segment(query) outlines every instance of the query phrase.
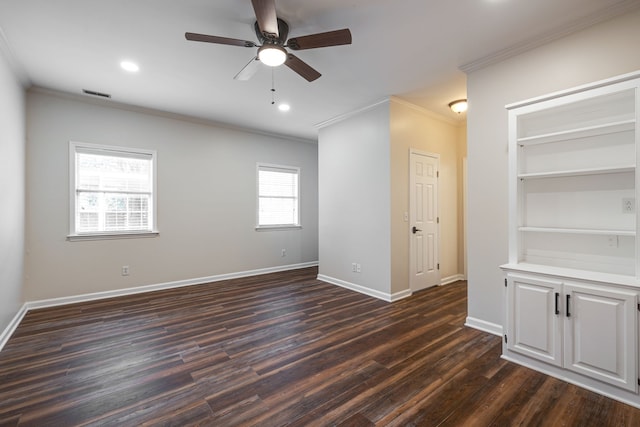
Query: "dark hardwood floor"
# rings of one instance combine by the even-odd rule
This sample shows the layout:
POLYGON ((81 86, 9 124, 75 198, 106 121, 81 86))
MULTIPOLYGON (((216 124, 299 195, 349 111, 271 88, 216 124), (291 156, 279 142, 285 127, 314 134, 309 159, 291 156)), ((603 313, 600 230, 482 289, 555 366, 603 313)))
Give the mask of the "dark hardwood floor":
POLYGON ((510 426, 514 425, 583 426, 640 426, 639 410, 500 359, 500 338, 462 326, 466 315, 466 284, 461 282, 420 292, 408 299, 390 304, 315 280, 314 268, 32 311, 28 313, 0 355, 0 426, 146 425, 181 426, 194 425, 231 426, 243 425, 282 426, 336 425, 341 426, 510 426))

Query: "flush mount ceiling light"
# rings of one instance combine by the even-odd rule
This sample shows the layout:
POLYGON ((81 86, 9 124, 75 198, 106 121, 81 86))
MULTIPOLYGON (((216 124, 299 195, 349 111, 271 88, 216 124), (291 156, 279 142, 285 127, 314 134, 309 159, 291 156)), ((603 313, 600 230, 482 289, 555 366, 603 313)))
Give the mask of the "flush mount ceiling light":
POLYGON ((266 44, 259 48, 258 53, 258 57, 263 64, 274 67, 282 65, 285 61, 287 57, 287 54, 284 48, 277 45, 270 44, 266 44))
POLYGON ((467 111, 468 106, 467 101, 467 99, 460 99, 458 100, 452 101, 452 102, 448 104, 452 111, 459 114, 463 112, 467 111))
POLYGON ((136 63, 129 61, 122 61, 120 64, 121 68, 126 71, 131 72, 137 72, 139 71, 139 67, 136 63))
POLYGON ((288 104, 283 103, 278 106, 279 111, 286 112, 290 110, 290 105, 288 104))

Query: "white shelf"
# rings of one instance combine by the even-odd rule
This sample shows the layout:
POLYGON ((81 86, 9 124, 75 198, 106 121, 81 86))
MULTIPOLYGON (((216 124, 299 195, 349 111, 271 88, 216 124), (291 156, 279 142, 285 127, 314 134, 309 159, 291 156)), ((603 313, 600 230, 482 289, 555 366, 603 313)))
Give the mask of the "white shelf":
POLYGON ((518 228, 518 231, 528 232, 551 233, 573 234, 596 235, 605 235, 628 236, 635 236, 637 233, 633 230, 624 230, 602 229, 582 229, 562 228, 540 227, 523 226, 518 228))
POLYGON ((635 165, 627 165, 625 166, 612 167, 590 168, 559 171, 532 173, 517 174, 519 179, 538 179, 564 177, 579 176, 591 175, 606 174, 622 173, 635 172, 635 165))
POLYGON ((627 131, 634 131, 636 122, 634 118, 627 120, 604 124, 573 129, 521 138, 517 138, 517 143, 521 146, 525 146, 549 143, 601 135, 627 131))
POLYGON ((636 238, 640 215, 636 212, 628 213, 622 212, 622 202, 628 199, 636 206, 640 188, 640 177, 636 171, 640 163, 639 134, 640 113, 638 105, 640 82, 639 74, 632 79, 573 92, 560 97, 553 97, 540 102, 524 102, 509 108, 509 216, 510 222, 509 245, 509 264, 529 263, 536 272, 547 273, 553 270, 559 275, 589 277, 593 275, 632 276, 640 283, 640 239, 636 238))

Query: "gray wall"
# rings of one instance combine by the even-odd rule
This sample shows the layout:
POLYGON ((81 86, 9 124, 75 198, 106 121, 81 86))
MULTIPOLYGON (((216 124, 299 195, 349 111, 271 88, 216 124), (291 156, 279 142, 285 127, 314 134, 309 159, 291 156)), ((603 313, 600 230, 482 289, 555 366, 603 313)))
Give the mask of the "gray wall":
POLYGON ((23 303, 22 288, 24 265, 25 214, 25 100, 24 91, 11 69, 8 62, 0 49, 0 240, 0 334, 9 324, 23 303))
POLYGON ((508 148, 506 104, 634 71, 640 69, 640 58, 638 42, 640 38, 640 10, 597 25, 489 67, 468 73, 467 81, 470 106, 468 113, 468 230, 468 313, 471 320, 499 333, 503 319, 503 275, 498 266, 508 261, 507 242, 507 152, 508 148))
POLYGON ((317 144, 263 135, 121 106, 107 102, 90 101, 86 98, 35 90, 27 94, 27 246, 25 299, 31 301, 203 278, 225 274, 247 272, 253 270, 318 261, 317 196, 317 144), (68 148, 69 141, 132 147, 157 150, 158 212, 159 237, 147 238, 72 242, 65 240, 69 230, 69 202, 70 194, 68 148), (301 168, 301 230, 256 231, 256 162, 297 166, 301 168), (130 276, 123 277, 120 273, 123 265, 130 266, 130 276), (286 257, 281 257, 281 249, 286 249, 286 257))
POLYGON ((391 237, 390 222, 390 119, 389 102, 378 105, 337 122, 322 127, 319 132, 318 148, 319 152, 320 204, 319 241, 320 261, 319 274, 328 278, 343 282, 349 286, 356 285, 389 296, 391 289, 390 252, 391 237), (362 268, 361 274, 352 272, 351 263, 359 263, 362 268))

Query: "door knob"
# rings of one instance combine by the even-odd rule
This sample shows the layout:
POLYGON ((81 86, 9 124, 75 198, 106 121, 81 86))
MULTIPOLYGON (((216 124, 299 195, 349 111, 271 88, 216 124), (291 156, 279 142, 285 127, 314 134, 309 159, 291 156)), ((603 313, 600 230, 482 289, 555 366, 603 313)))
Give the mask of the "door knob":
POLYGON ((414 235, 417 231, 418 232, 423 230, 418 229, 414 226, 413 225, 412 232, 414 235))

